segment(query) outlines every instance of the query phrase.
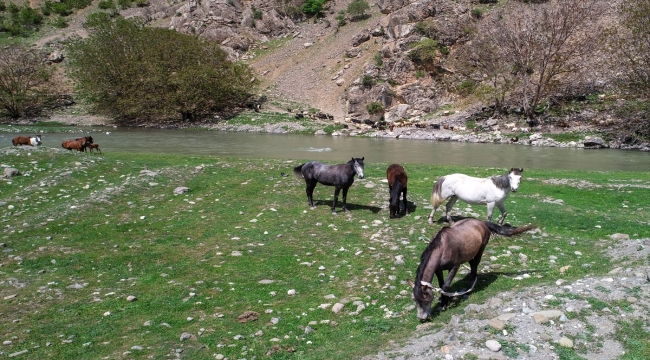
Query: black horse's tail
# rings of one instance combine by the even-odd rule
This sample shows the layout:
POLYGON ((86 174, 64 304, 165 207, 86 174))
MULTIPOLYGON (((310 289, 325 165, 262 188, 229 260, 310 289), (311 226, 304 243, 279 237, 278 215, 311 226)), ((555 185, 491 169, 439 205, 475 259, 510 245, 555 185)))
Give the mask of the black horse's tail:
POLYGON ((403 189, 403 185, 399 178, 400 177, 396 177, 391 190, 390 198, 391 202, 390 201, 390 206, 397 206, 399 210, 399 201, 400 195, 403 189))
POLYGON ((307 163, 302 163, 304 164, 299 165, 295 167, 294 166, 293 172, 296 177, 300 177, 301 178, 303 177, 302 173, 302 169, 306 164, 307 163))
POLYGON ((485 222, 486 226, 490 229, 490 231, 496 234, 504 236, 511 236, 522 233, 529 230, 536 228, 537 226, 531 224, 514 228, 507 226, 503 226, 490 222, 485 222))

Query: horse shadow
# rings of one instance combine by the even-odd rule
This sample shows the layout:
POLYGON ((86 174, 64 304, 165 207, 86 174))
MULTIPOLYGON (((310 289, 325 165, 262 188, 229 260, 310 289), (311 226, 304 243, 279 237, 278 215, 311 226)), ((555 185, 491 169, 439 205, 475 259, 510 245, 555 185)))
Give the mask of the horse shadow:
MULTIPOLYGON (((470 218, 475 218, 466 216, 457 215, 455 216, 451 216, 452 221, 455 222, 465 219, 470 218)), ((443 216, 438 219, 438 220, 434 221, 435 224, 449 224, 446 218, 443 214, 443 216)), ((501 226, 510 228, 514 227, 513 225, 507 222, 501 225, 501 226)), ((487 222, 487 219, 483 220, 487 222)), ((481 220, 483 219, 479 219, 477 220, 481 220)))
MULTIPOLYGON (((472 294, 477 293, 487 288, 500 277, 505 276, 515 276, 534 271, 538 273, 545 271, 538 269, 536 270, 528 269, 526 270, 506 272, 492 271, 485 273, 478 273, 478 280, 472 292, 462 296, 452 297, 447 307, 447 310, 461 306, 466 303, 464 300, 470 299, 472 294)), ((449 291, 452 292, 462 292, 471 286, 470 272, 468 272, 463 278, 458 280, 453 283, 449 291)), ((439 306, 432 306, 429 320, 446 310, 441 311, 439 306)))
MULTIPOLYGON (((347 203, 346 206, 349 211, 358 210, 366 210, 370 211, 375 214, 379 213, 381 209, 381 208, 375 206, 359 205, 360 204, 347 203)), ((333 199, 332 201, 324 200, 315 200, 314 202, 316 206, 321 205, 327 205, 331 207, 333 203, 333 199)), ((337 213, 342 211, 341 210, 341 209, 337 207, 337 213)))

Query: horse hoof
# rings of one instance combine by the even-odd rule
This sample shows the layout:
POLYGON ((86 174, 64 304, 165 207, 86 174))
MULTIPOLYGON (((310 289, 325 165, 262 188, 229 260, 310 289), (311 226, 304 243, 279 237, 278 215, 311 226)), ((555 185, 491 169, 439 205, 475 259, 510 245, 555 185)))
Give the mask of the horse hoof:
POLYGON ((313 207, 310 207, 311 210, 315 210, 315 207, 311 206, 313 207))
POLYGON ((336 211, 332 211, 332 215, 336 215, 337 214, 336 211))

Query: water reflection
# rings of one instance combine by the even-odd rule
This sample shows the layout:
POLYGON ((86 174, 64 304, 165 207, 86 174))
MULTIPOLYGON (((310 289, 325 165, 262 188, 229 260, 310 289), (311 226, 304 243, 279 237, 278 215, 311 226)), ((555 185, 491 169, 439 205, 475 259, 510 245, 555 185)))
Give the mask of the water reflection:
MULTIPOLYGON (((650 153, 633 150, 618 150, 604 149, 594 150, 534 147, 518 145, 481 144, 419 140, 320 136, 309 135, 244 133, 197 130, 182 130, 94 127, 81 129, 92 129, 92 135, 104 152, 158 153, 268 158, 278 158, 304 160, 319 160, 331 162, 344 162, 353 157, 365 157, 369 162, 440 164, 447 164, 507 168, 511 167, 563 169, 650 171, 650 153)), ((82 136, 69 133, 44 133, 43 146, 60 147, 61 141, 82 136)), ((15 133, 0 133, 0 144, 10 145, 15 133)))

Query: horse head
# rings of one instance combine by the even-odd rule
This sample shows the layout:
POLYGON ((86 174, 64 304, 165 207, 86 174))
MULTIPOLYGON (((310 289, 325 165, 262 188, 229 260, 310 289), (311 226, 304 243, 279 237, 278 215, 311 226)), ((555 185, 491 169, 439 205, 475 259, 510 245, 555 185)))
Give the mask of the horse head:
POLYGON ((364 177, 364 172, 363 174, 364 167, 364 163, 363 161, 365 157, 361 157, 363 158, 352 158, 351 162, 353 163, 353 168, 355 173, 358 175, 359 179, 363 179, 364 177))
POLYGON ((420 285, 416 286, 411 280, 407 280, 408 284, 413 288, 413 292, 412 296, 417 306, 418 313, 416 317, 422 321, 426 320, 429 316, 431 309, 431 304, 434 298, 433 287, 431 283, 425 281, 421 281, 416 280, 420 285))
POLYGON ((521 179, 522 174, 524 170, 523 169, 511 168, 509 173, 508 174, 509 181, 511 190, 513 192, 517 192, 521 179))

